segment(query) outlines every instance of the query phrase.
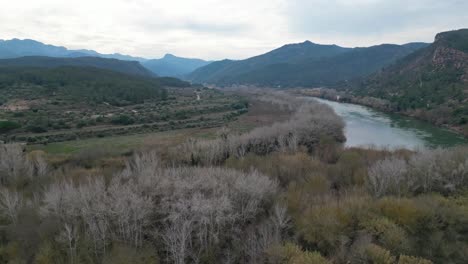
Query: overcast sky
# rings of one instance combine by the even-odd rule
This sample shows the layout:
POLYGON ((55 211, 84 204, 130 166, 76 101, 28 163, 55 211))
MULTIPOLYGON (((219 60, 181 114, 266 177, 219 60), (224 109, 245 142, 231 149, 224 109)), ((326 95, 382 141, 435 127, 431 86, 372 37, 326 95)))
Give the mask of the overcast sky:
POLYGON ((168 52, 180 56, 210 59, 220 59, 225 58, 240 59, 263 53, 287 43, 294 43, 309 40, 313 42, 327 44, 331 43, 349 47, 360 46, 367 46, 384 43, 402 43, 418 41, 432 42, 434 35, 438 32, 468 27, 468 0, 266 0, 84 0, 76 1, 54 0, 0 0, 0 39, 28 38, 73 49, 92 49, 102 53, 120 53, 151 58, 158 58, 168 52))

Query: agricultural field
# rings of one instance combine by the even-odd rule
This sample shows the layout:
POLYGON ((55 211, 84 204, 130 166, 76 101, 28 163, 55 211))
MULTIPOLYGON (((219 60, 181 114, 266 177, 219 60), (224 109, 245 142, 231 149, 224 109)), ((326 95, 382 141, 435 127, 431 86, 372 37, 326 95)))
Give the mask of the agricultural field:
MULTIPOLYGON (((217 127, 231 121, 247 111, 247 104, 241 96, 227 95, 217 90, 204 88, 182 87, 184 88, 167 88, 167 99, 149 99, 139 103, 124 105, 115 105, 105 102, 100 102, 68 100, 59 96, 52 96, 47 98, 11 99, 4 103, 0 108, 0 119, 5 127, 0 137, 3 141, 26 142, 30 144, 43 144, 82 139, 151 133, 179 129, 217 127)), ((0 88, 0 93, 7 91, 0 88)))

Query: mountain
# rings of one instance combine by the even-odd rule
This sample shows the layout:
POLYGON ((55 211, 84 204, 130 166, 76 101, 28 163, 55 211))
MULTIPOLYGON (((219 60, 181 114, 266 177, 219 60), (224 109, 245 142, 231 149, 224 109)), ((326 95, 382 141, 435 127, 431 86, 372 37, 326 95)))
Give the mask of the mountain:
POLYGON ((468 29, 437 33, 434 43, 429 46, 407 56, 396 63, 376 73, 347 89, 350 93, 361 96, 369 96, 386 99, 393 103, 397 111, 404 112, 440 125, 446 125, 459 127, 468 136, 468 29))
MULTIPOLYGON (((227 84, 244 74, 261 69, 261 68, 276 64, 291 64, 299 62, 305 59, 317 59, 331 57, 347 52, 350 49, 332 45, 321 45, 313 43, 309 41, 304 41, 306 42, 295 44, 289 44, 264 54, 244 60, 236 61, 228 60, 218 61, 196 70, 188 76, 189 79, 198 82, 222 83, 227 84)), ((241 82, 243 80, 237 80, 241 82)))
POLYGON ((28 56, 30 57, 23 57, 11 59, 0 59, 0 67, 29 67, 50 68, 54 68, 62 66, 91 67, 110 70, 131 75, 134 75, 146 77, 154 77, 155 75, 147 69, 142 66, 139 62, 133 61, 127 61, 95 57, 60 58, 51 57, 28 56))
POLYGON ((181 77, 190 73, 198 68, 202 67, 210 63, 210 62, 199 59, 195 59, 183 58, 175 56, 171 54, 166 54, 163 58, 159 59, 155 59, 149 60, 142 62, 143 66, 160 76, 181 77))
POLYGON ((135 57, 127 55, 123 55, 118 53, 110 54, 102 54, 92 50, 81 49, 79 50, 70 50, 64 47, 49 45, 34 40, 26 39, 24 40, 16 39, 10 40, 0 40, 0 59, 8 59, 29 56, 40 56, 66 58, 89 57, 96 57, 114 59, 129 61, 138 61, 149 70, 156 74, 161 76, 182 77, 195 70, 210 63, 211 62, 198 59, 183 58, 168 54, 160 59, 148 59, 140 57, 135 57))
POLYGON ((34 40, 28 39, 23 40, 17 39, 13 39, 11 40, 0 40, 0 59, 13 58, 28 56, 36 56, 59 57, 79 57, 88 56, 108 58, 113 58, 122 60, 139 61, 144 61, 144 58, 136 57, 129 56, 116 53, 114 54, 101 54, 95 51, 82 49, 83 50, 70 50, 64 47, 58 46, 48 45, 34 40))
POLYGON ((404 45, 392 45, 388 44, 364 48, 345 48, 334 45, 320 45, 307 41, 303 43, 287 45, 262 55, 241 61, 231 61, 227 60, 216 62, 196 70, 189 75, 189 79, 198 82, 213 83, 221 85, 244 84, 253 84, 263 86, 311 86, 332 85, 339 81, 346 80, 369 74, 409 54, 422 47, 428 46, 424 43, 412 43, 404 45))

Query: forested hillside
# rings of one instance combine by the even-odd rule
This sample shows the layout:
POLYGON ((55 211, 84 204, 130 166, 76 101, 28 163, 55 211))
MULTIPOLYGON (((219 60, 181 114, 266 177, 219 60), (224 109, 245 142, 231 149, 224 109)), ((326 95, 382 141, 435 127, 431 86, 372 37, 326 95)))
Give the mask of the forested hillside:
POLYGON ((184 82, 161 78, 143 78, 106 70, 88 67, 78 67, 65 66, 54 68, 35 68, 13 67, 0 67, 0 90, 3 94, 2 99, 4 102, 10 98, 25 99, 35 99, 45 97, 56 94, 66 97, 71 97, 78 101, 87 101, 117 103, 126 101, 136 103, 148 99, 158 97, 163 98, 166 93, 163 88, 167 82, 174 82, 174 85, 189 85, 184 82))
POLYGON ((444 124, 459 127, 466 135, 468 132, 468 29, 459 30, 441 33, 437 35, 433 44, 406 57, 397 63, 371 76, 360 83, 352 86, 353 88, 347 90, 352 94, 360 96, 370 96, 388 100, 393 104, 397 111, 404 112, 422 118, 440 125, 444 124))
POLYGON ((142 65, 153 72, 160 76, 183 77, 193 71, 210 63, 210 62, 199 59, 191 59, 178 57, 170 54, 166 54, 163 58, 159 59, 145 60, 147 61, 142 62, 142 65))
POLYGON ((87 67, 91 67, 113 71, 131 75, 146 77, 155 77, 156 75, 151 72, 136 61, 127 61, 94 57, 63 58, 31 56, 29 57, 23 57, 11 59, 0 59, 0 67, 27 67, 50 68, 54 68, 62 66, 87 67))
POLYGON ((303 86, 310 87, 326 85, 333 85, 340 81, 345 81, 370 74, 425 46, 425 43, 414 43, 403 45, 383 45, 366 48, 344 48, 334 45, 321 45, 308 42, 298 44, 287 45, 271 52, 242 61, 232 61, 226 60, 213 63, 198 69, 189 75, 189 79, 197 82, 210 83, 221 85, 250 84, 261 86, 271 86, 292 87, 303 86))

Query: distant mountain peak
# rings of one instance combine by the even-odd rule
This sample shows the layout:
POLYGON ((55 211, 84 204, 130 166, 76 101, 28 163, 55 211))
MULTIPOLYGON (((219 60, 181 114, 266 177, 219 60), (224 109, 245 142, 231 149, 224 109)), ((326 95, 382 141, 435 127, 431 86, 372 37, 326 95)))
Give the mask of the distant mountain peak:
POLYGON ((178 57, 172 54, 168 53, 164 55, 163 59, 177 58, 178 57))

